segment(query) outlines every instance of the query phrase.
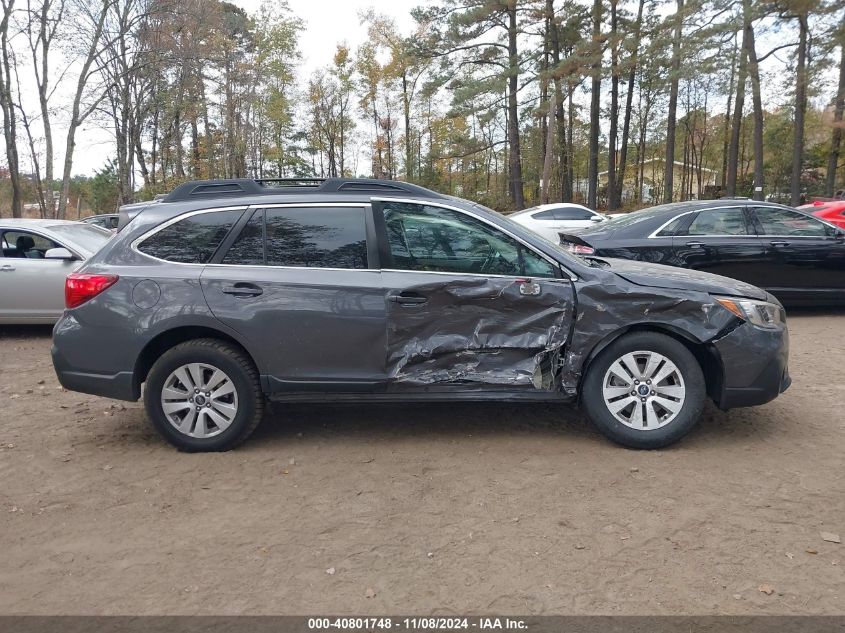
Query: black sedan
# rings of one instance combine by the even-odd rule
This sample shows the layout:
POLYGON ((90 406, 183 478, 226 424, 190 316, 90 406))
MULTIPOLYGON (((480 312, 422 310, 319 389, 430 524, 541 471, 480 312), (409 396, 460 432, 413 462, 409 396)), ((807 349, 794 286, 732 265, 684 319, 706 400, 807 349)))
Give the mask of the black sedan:
POLYGON ((785 206, 748 200, 726 199, 716 201, 693 201, 662 205, 618 217, 589 228, 560 234, 561 245, 574 253, 593 258, 615 257, 701 270, 741 280, 766 289, 788 305, 824 305, 845 304, 845 231, 804 212, 785 206))

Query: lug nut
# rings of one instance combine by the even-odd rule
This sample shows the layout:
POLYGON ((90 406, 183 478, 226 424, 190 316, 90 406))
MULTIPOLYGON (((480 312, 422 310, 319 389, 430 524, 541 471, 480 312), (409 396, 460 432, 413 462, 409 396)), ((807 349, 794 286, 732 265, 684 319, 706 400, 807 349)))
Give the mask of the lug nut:
POLYGON ((641 383, 640 382, 639 380, 635 380, 634 383, 635 384, 637 385, 641 383))
POLYGON ((632 391, 631 394, 632 396, 636 396, 637 394, 637 392, 636 391, 632 391))
POLYGON ((642 403, 646 402, 646 398, 642 397, 644 398, 641 398, 641 402, 644 402, 642 403))
POLYGON ((655 391, 651 391, 651 394, 649 394, 653 396, 657 394, 656 393, 655 391))
POLYGON ((651 380, 647 380, 646 383, 650 385, 651 384, 651 380))

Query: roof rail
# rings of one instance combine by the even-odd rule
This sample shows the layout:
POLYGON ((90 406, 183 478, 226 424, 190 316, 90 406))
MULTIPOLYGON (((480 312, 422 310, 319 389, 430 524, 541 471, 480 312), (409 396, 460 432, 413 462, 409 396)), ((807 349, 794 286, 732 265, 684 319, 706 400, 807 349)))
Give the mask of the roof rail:
POLYGON ((416 197, 442 198, 442 195, 420 186, 399 181, 372 179, 325 178, 281 178, 247 179, 236 179, 202 180, 186 182, 178 186, 164 198, 162 202, 172 202, 221 197, 241 197, 257 195, 275 195, 313 193, 329 193, 403 195, 412 195, 416 197))

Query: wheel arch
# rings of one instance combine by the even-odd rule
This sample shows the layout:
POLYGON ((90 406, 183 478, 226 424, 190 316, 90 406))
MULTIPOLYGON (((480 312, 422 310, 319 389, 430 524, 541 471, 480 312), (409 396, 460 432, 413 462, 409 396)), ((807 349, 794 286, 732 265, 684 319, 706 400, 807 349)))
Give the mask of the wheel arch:
POLYGON ((707 396, 717 401, 721 392, 723 381, 723 369, 720 357, 713 346, 699 340, 690 333, 669 323, 638 323, 622 327, 610 333, 593 346, 582 365, 578 388, 579 400, 581 396, 583 382, 591 364, 600 353, 616 340, 627 334, 637 332, 652 332, 666 335, 676 340, 682 344, 693 354, 700 366, 705 378, 707 396))
POLYGON ((174 327, 161 332, 145 344, 137 358, 133 372, 133 381, 136 392, 140 394, 140 386, 146 379, 150 370, 157 359, 168 350, 181 343, 196 339, 217 339, 230 344, 245 354, 258 370, 258 364, 255 358, 241 341, 220 329, 204 325, 200 326, 191 325, 174 327))

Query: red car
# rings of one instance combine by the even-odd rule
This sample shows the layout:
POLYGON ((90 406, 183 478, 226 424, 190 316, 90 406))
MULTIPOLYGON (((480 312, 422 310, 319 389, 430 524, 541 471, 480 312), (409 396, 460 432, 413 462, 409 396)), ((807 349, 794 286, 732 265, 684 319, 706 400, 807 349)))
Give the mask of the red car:
POLYGON ((845 228, 845 200, 831 200, 827 201, 817 201, 796 208, 810 213, 817 217, 841 228, 845 228))

